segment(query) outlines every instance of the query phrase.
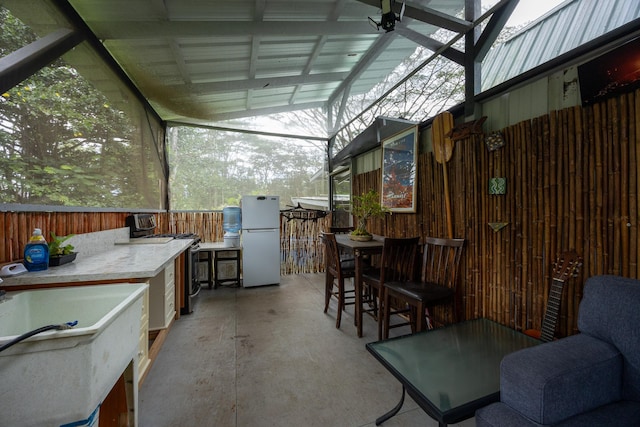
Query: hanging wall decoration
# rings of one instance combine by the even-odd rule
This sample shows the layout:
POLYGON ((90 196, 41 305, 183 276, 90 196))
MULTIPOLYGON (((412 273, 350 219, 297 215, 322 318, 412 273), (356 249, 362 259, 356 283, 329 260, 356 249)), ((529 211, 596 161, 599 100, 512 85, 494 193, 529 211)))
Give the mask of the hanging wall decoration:
POLYGON ((506 177, 495 177, 489 179, 489 194, 494 195, 502 195, 506 194, 506 177))
POLYGON ((494 131, 485 137, 485 143, 489 151, 494 151, 504 146, 504 137, 500 131, 494 131))
POLYGON ((492 229, 494 232, 498 232, 509 224, 508 222, 491 222, 487 224, 492 228, 492 229))
POLYGON ((296 207, 293 207, 289 209, 281 210, 281 215, 285 217, 289 221, 296 219, 297 220, 307 221, 310 220, 315 221, 318 219, 323 218, 329 213, 322 210, 307 208, 302 207, 299 202, 296 207))
POLYGON ((482 128, 483 124, 486 120, 488 116, 484 116, 480 118, 480 119, 460 124, 452 128, 445 136, 449 138, 453 141, 457 141, 475 135, 479 135, 483 133, 482 128))

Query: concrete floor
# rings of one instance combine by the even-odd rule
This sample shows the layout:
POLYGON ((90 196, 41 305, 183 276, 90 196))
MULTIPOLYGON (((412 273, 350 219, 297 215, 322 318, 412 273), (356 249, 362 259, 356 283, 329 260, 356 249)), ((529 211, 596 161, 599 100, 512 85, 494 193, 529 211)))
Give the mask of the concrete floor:
MULTIPOLYGON (((193 314, 182 317, 174 323, 160 352, 139 391, 139 426, 144 427, 214 426, 219 427, 287 426, 355 426, 374 427, 376 418, 396 405, 401 395, 401 384, 368 353, 364 344, 377 339, 375 321, 367 315, 364 319, 364 338, 358 338, 353 323, 353 305, 343 314, 341 329, 335 329, 335 300, 331 305, 327 314, 323 313, 324 274, 282 276, 281 285, 255 288, 221 288, 214 290, 203 288, 197 300, 193 314)), ((436 422, 426 415, 408 396, 400 413, 385 423, 384 427, 437 426, 436 422)), ((457 425, 463 427, 475 426, 475 420, 471 419, 457 425)), ((399 328, 391 331, 397 334, 407 333, 399 328)))

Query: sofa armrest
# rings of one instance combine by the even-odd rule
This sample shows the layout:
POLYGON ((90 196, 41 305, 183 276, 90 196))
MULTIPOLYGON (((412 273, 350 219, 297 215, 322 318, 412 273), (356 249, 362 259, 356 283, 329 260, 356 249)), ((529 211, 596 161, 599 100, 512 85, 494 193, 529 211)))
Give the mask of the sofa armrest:
POLYGON ((511 353, 504 358, 501 364, 501 377, 500 381, 501 401, 532 421, 542 424, 554 424, 575 415, 621 399, 623 360, 618 350, 610 344, 585 334, 580 334, 511 353))

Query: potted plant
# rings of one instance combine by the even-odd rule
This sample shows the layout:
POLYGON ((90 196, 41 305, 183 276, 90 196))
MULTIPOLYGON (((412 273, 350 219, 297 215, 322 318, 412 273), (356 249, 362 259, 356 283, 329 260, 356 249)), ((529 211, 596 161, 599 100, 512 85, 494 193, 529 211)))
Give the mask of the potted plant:
POLYGON ((74 250, 74 246, 69 244, 63 245, 64 242, 73 236, 73 234, 65 236, 57 236, 53 231, 50 233, 51 239, 48 244, 49 252, 49 266, 59 266, 71 262, 76 259, 77 253, 72 250, 74 250))
POLYGON ((371 240, 373 236, 367 229, 367 220, 372 217, 377 218, 385 217, 383 216, 389 211, 381 205, 379 195, 375 190, 371 189, 367 192, 359 196, 353 196, 351 207, 351 213, 358 218, 357 225, 354 231, 350 233, 351 240, 366 241, 371 240))

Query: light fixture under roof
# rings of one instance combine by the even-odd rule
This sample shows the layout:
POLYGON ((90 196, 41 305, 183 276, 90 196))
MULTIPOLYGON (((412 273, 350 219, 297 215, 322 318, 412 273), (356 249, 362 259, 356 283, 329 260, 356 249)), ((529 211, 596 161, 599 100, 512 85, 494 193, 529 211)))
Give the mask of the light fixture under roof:
POLYGON ((394 30, 396 21, 401 21, 403 17, 405 10, 405 3, 403 2, 399 16, 393 12, 393 5, 395 4, 395 0, 381 0, 381 18, 380 22, 376 22, 373 18, 369 17, 370 23, 378 30, 381 28, 385 30, 385 32, 389 32, 394 30))

